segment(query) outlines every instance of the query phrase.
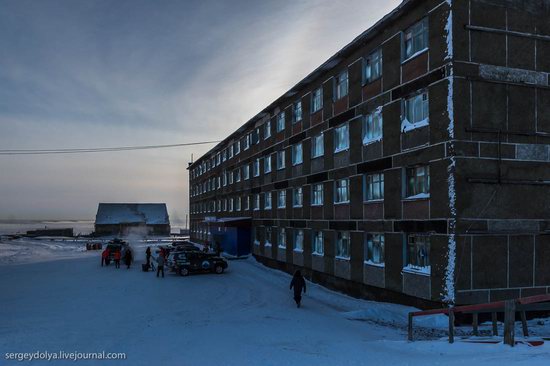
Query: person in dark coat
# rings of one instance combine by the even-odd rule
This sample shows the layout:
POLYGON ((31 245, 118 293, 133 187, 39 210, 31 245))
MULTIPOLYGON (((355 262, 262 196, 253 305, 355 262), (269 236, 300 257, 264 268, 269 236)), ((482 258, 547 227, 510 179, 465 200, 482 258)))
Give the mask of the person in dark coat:
POLYGON ((164 267, 165 259, 163 253, 160 253, 158 257, 157 258, 157 275, 155 276, 159 277, 160 272, 162 272, 162 276, 164 279, 164 267))
POLYGON ((130 269, 130 266, 132 262, 133 258, 132 253, 130 249, 127 249, 125 253, 124 260, 125 258, 125 264, 127 265, 127 269, 130 269))
POLYGON ((146 252, 146 263, 148 269, 150 267, 151 251, 150 247, 147 247, 146 252))
POLYGON ((294 289, 294 299, 296 303, 298 308, 300 308, 302 296, 301 295, 303 290, 304 295, 306 292, 306 284, 304 279, 302 275, 301 274, 300 270, 297 270, 294 275, 290 284, 290 289, 294 289))

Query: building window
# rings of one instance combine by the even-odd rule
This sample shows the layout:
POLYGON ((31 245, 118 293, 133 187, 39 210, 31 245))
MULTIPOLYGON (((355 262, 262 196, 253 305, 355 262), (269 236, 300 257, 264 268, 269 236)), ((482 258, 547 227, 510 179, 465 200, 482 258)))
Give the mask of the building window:
POLYGON ((283 150, 277 152, 277 169, 280 170, 285 168, 285 151, 283 150))
POLYGON ((227 149, 224 149, 222 152, 222 162, 225 162, 227 159, 227 149))
POLYGON ((367 234, 365 239, 364 252, 364 258, 365 263, 373 265, 384 265, 384 234, 367 234))
POLYGON ((302 103, 301 101, 297 101, 293 106, 293 123, 296 123, 302 120, 302 103))
POLYGON ((277 116, 277 132, 280 132, 284 130, 285 128, 285 116, 284 111, 281 111, 277 116))
POLYGON ((271 156, 268 156, 264 158, 264 173, 270 173, 272 169, 271 166, 271 156))
POLYGON ((345 124, 335 128, 334 130, 335 138, 334 137, 335 143, 335 148, 334 152, 337 153, 348 149, 349 147, 349 132, 348 125, 347 123, 345 124))
POLYGON ((427 18, 417 23, 405 31, 403 49, 404 47, 404 60, 411 58, 422 52, 428 48, 428 23, 427 18))
POLYGON ((324 153, 324 136, 322 132, 321 134, 317 135, 312 138, 312 158, 321 157, 324 153))
POLYGON ((430 190, 430 183, 429 166, 420 166, 406 169, 406 198, 428 198, 430 190))
POLYGON ((223 185, 224 187, 227 186, 227 173, 225 170, 223 173, 223 185))
POLYGON ((379 141, 382 139, 383 131, 383 126, 382 109, 381 107, 364 117, 363 122, 363 144, 367 144, 375 141, 379 141))
POLYGON ((250 210, 250 197, 251 196, 247 195, 245 196, 244 209, 245 210, 247 211, 250 210))
POLYGON ((260 210, 260 195, 258 194, 254 194, 253 208, 256 212, 256 210, 260 210))
POLYGON ((294 251, 301 252, 303 252, 304 236, 304 231, 301 229, 296 229, 294 235, 294 251))
POLYGON ((250 166, 249 164, 245 164, 243 167, 243 170, 244 180, 248 180, 250 177, 250 166))
POLYGON ((229 212, 233 212, 234 206, 234 200, 235 199, 231 198, 229 200, 229 212))
POLYGON ((348 203, 349 201, 349 180, 347 179, 340 179, 342 180, 337 180, 335 183, 335 203, 348 203))
POLYGON ((382 75, 382 53, 381 49, 379 49, 370 54, 365 60, 364 65, 364 83, 369 83, 381 77, 382 75))
POLYGON ((281 248, 286 248, 286 235, 285 228, 279 228, 278 239, 278 246, 281 248))
POLYGON ((338 100, 348 95, 348 74, 347 70, 339 74, 335 79, 335 100, 338 100))
POLYGON ((384 200, 384 173, 377 173, 375 174, 369 174, 364 177, 364 201, 380 200, 384 200))
POLYGON ((301 187, 297 188, 294 188, 293 191, 293 207, 302 207, 303 201, 303 192, 301 187))
POLYGON ((265 230, 265 246, 271 246, 272 236, 272 227, 266 227, 265 230))
POLYGON ((234 154, 236 155, 240 153, 240 144, 239 142, 235 142, 234 145, 234 154))
POLYGON ((324 255, 324 251, 323 232, 321 231, 314 231, 313 234, 313 251, 312 253, 316 255, 324 255))
POLYGON ((297 165, 302 164, 303 160, 303 156, 302 143, 299 143, 292 146, 292 164, 293 166, 297 165))
POLYGON ((241 180, 241 173, 240 169, 236 169, 234 172, 235 176, 235 180, 236 182, 240 182, 241 180))
POLYGON ((314 113, 322 109, 322 87, 319 87, 312 92, 311 101, 311 113, 314 113))
POLYGON ((243 145, 243 150, 248 150, 250 146, 250 136, 251 135, 247 134, 242 141, 243 145))
POLYGON ((233 175, 234 175, 232 171, 227 173, 228 175, 229 181, 229 185, 233 184, 233 177, 234 179, 233 175))
POLYGON ((337 231, 336 252, 336 257, 342 259, 349 259, 350 257, 350 233, 347 231, 339 231, 338 233, 337 231))
POLYGON ((241 209, 241 197, 236 197, 235 200, 235 209, 236 211, 240 211, 241 209))
POLYGON ((264 139, 268 139, 271 135, 271 121, 267 121, 264 125, 264 139))
POLYGON ((272 193, 270 192, 266 192, 265 195, 265 209, 267 210, 272 208, 272 193))
POLYGON ((259 245, 260 243, 260 234, 258 226, 253 228, 254 234, 254 243, 255 245, 259 245))
POLYGON ((258 177, 260 174, 260 158, 256 158, 254 161, 253 166, 253 175, 254 177, 258 177))
POLYGON ((317 206, 319 205, 323 205, 323 187, 324 187, 322 183, 320 183, 312 185, 312 200, 311 205, 317 206))
POLYGON ((401 131, 405 132, 428 125, 429 123, 429 100, 427 90, 405 99, 403 103, 403 110, 401 127, 401 131))
POLYGON ((233 144, 230 144, 228 148, 229 154, 229 158, 230 160, 233 156, 233 144))
POLYGON ((426 235, 411 234, 407 236, 406 261, 405 269, 409 269, 429 274, 431 270, 430 263, 430 237, 426 235))
POLYGON ((285 208, 286 206, 286 191, 285 189, 278 191, 278 208, 285 208))

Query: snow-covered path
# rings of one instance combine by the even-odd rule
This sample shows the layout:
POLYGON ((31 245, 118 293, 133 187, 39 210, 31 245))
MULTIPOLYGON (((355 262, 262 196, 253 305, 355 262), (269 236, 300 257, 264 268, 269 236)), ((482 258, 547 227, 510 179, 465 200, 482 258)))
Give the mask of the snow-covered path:
MULTIPOLYGON (((402 365, 500 365, 513 363, 519 365, 548 364, 550 360, 550 347, 529 348, 522 345, 513 349, 499 345, 448 344, 444 341, 437 341, 408 343, 402 330, 373 323, 346 319, 345 312, 376 307, 377 311, 395 311, 399 306, 366 302, 331 292, 319 286, 310 285, 301 310, 294 306, 288 286, 290 277, 280 272, 265 268, 252 259, 230 262, 229 271, 223 275, 198 275, 182 278, 169 273, 164 279, 139 271, 137 264, 131 270, 99 267, 99 258, 82 258, 27 264, 0 266, 0 364, 5 364, 5 352, 63 351, 68 352, 126 352, 128 359, 123 361, 101 361, 109 364, 144 365, 375 365, 383 364, 402 365)), ((76 364, 97 365, 98 361, 80 361, 76 364)), ((51 364, 33 360, 32 364, 51 364)), ((71 364, 70 360, 56 363, 71 364)))

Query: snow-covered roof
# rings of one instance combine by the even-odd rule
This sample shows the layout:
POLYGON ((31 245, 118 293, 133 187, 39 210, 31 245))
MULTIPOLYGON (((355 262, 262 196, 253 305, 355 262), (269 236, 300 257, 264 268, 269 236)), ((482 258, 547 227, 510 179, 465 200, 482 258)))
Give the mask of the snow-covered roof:
POLYGON ((166 204, 162 203, 99 203, 96 219, 96 225, 123 224, 134 224, 138 223, 150 225, 156 225, 169 224, 169 216, 167 212, 166 204))

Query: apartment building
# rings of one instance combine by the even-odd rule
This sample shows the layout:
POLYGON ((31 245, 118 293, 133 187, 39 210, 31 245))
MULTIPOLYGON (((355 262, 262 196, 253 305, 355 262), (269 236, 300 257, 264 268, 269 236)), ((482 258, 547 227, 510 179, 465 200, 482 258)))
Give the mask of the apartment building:
POLYGON ((477 303, 550 292, 550 0, 406 0, 227 138, 189 166, 190 183, 191 236, 194 241, 210 242, 230 223, 250 227, 250 246, 255 257, 266 265, 290 272, 299 269, 311 280, 358 297, 428 306, 444 303, 477 303))

